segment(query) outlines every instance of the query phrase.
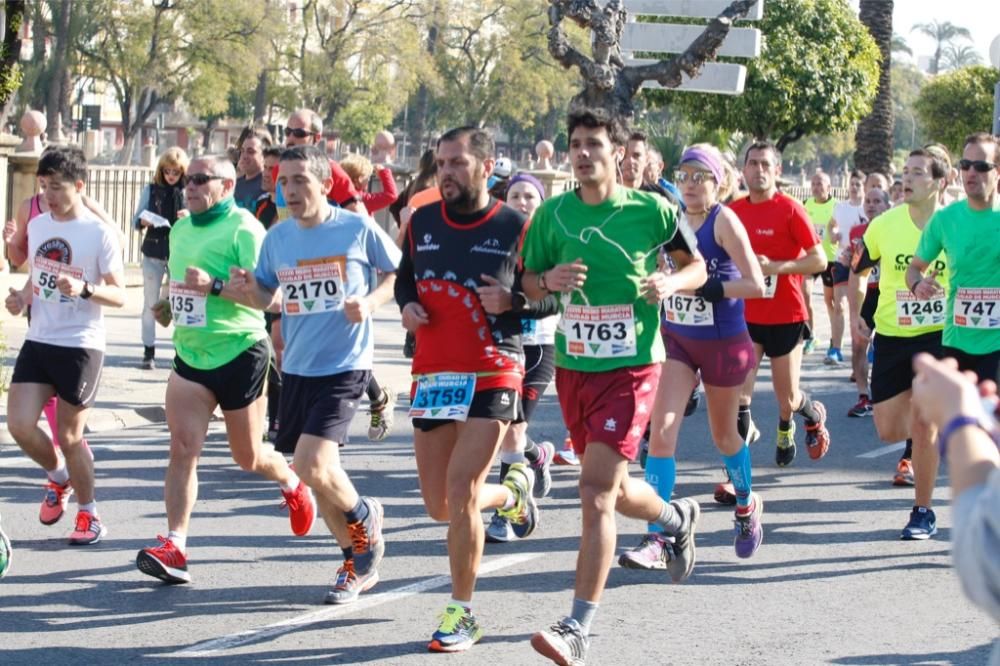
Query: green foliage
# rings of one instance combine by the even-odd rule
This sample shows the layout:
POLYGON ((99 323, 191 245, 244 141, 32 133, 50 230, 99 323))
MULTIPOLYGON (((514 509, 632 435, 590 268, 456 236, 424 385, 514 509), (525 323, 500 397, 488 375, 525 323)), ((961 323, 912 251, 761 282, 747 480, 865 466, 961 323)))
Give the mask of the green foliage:
POLYGON ((655 102, 672 104, 701 126, 722 128, 776 141, 782 146, 804 136, 850 130, 870 111, 877 90, 880 56, 874 41, 846 0, 767 0, 764 16, 758 25, 765 37, 761 56, 747 63, 748 72, 744 95, 734 97, 673 91, 653 91, 645 93, 655 102))
POLYGON ((353 146, 369 146, 379 131, 390 126, 394 115, 392 107, 387 103, 388 96, 385 90, 371 90, 353 96, 346 106, 335 116, 335 127, 340 132, 342 141, 353 146))
POLYGON ((895 125, 894 130, 894 149, 908 151, 927 142, 926 133, 914 106, 926 79, 925 75, 911 65, 894 63, 891 70, 895 125))
POLYGON ((959 154, 965 137, 976 131, 991 131, 994 89, 1000 75, 995 68, 977 65, 963 68, 936 77, 923 87, 916 102, 916 110, 928 136, 946 146, 955 154, 959 154))

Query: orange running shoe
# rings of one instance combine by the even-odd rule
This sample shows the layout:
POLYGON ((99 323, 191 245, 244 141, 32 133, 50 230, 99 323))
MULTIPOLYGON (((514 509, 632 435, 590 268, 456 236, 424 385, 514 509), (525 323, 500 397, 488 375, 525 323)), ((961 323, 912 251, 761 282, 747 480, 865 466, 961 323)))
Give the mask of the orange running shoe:
POLYGON ((805 442, 807 450, 811 459, 818 460, 824 457, 829 450, 830 442, 830 436, 825 424, 827 412, 824 405, 818 401, 813 401, 812 405, 819 417, 818 421, 813 425, 806 425, 806 431, 805 442))
POLYGON ((47 525, 51 525, 57 522, 62 518, 73 490, 70 481, 64 485, 60 485, 50 480, 45 484, 45 496, 41 505, 39 513, 39 519, 42 524, 47 525))
POLYGON ((324 603, 335 605, 346 604, 355 601, 361 593, 369 590, 379 582, 379 576, 377 570, 373 569, 368 575, 360 576, 355 572, 353 559, 349 559, 338 569, 336 579, 333 585, 326 595, 324 603))
POLYGON ((362 501, 367 505, 368 515, 365 520, 347 524, 352 543, 353 565, 357 575, 363 578, 367 576, 376 569, 384 556, 385 546, 382 533, 384 510, 380 502, 373 498, 363 496, 362 501))
POLYGON ((139 551, 136 558, 136 567, 143 573, 161 580, 169 584, 187 583, 192 580, 188 572, 186 555, 177 548, 173 542, 162 536, 158 536, 159 545, 139 551))
POLYGON ((906 487, 914 485, 914 480, 912 460, 904 458, 899 460, 892 484, 895 486, 906 487))
POLYGON ((103 525, 97 516, 87 511, 79 511, 76 518, 75 530, 70 534, 68 542, 71 545, 90 545, 99 542, 107 533, 107 529, 103 525))
POLYGON ((293 534, 297 536, 305 536, 310 532, 316 517, 316 507, 312 493, 306 484, 300 481, 296 489, 290 492, 281 491, 284 498, 283 507, 289 508, 289 516, 293 534))

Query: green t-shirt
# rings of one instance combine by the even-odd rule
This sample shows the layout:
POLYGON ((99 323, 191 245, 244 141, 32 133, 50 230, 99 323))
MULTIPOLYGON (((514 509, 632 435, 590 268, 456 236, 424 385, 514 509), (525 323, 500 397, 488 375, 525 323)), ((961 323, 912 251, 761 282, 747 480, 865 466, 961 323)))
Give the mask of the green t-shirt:
POLYGON ((836 258, 837 245, 828 241, 826 231, 827 224, 832 217, 834 208, 837 202, 835 198, 830 196, 825 203, 819 203, 812 197, 806 200, 803 205, 813 226, 821 240, 823 248, 826 254, 828 262, 833 262, 836 258))
MULTIPOLYGON (((905 274, 921 236, 921 231, 912 221, 907 205, 903 204, 889 210, 875 218, 865 230, 863 241, 871 259, 881 262, 879 284, 879 297, 874 319, 879 335, 907 338, 943 330, 946 312, 944 298, 927 301, 917 301, 910 292, 905 279, 905 274)), ((932 268, 940 271, 937 280, 947 291, 948 279, 945 254, 941 253, 932 264, 932 268)))
MULTIPOLYGON (((203 269, 214 277, 229 280, 229 268, 235 266, 254 271, 266 231, 250 212, 230 204, 230 209, 222 218, 203 226, 194 224, 190 216, 180 219, 170 231, 170 255, 168 264, 171 283, 184 282, 185 272, 189 266, 203 269)), ((186 364, 198 369, 211 370, 224 365, 267 336, 262 312, 233 302, 220 296, 208 295, 204 303, 205 318, 195 319, 193 325, 183 326, 176 315, 173 339, 176 352, 186 364)), ((196 302, 191 309, 197 313, 200 307, 196 302)))
POLYGON ((944 344, 970 354, 981 355, 1000 350, 1000 197, 997 197, 991 210, 975 211, 969 208, 967 200, 958 201, 938 211, 925 227, 915 254, 925 261, 943 251, 948 258, 949 284, 947 304, 947 317, 943 337, 944 344))
POLYGON ((661 196, 618 186, 610 198, 597 205, 586 205, 574 191, 546 200, 535 212, 524 240, 522 252, 525 269, 538 273, 580 258, 589 269, 583 289, 560 297, 560 310, 563 316, 556 333, 556 365, 561 368, 589 372, 601 372, 662 362, 666 356, 659 331, 659 304, 648 304, 640 292, 640 281, 657 270, 658 249, 673 238, 678 228, 676 212, 661 196))

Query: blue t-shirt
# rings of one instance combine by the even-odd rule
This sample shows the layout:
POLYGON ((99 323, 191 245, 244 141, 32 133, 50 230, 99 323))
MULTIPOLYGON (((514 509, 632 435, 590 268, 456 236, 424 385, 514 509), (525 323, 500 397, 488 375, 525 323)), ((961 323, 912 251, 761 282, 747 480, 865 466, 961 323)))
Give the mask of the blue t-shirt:
POLYGON ((364 297, 376 287, 377 271, 392 272, 396 270, 401 257, 399 249, 386 233, 370 218, 342 209, 331 208, 330 217, 316 227, 304 228, 295 218, 291 218, 271 228, 264 241, 255 273, 257 282, 269 290, 282 289, 283 305, 282 331, 286 344, 283 359, 283 371, 295 375, 317 377, 355 370, 371 370, 373 363, 374 332, 371 317, 361 324, 350 323, 344 314, 342 299, 349 296, 364 297))

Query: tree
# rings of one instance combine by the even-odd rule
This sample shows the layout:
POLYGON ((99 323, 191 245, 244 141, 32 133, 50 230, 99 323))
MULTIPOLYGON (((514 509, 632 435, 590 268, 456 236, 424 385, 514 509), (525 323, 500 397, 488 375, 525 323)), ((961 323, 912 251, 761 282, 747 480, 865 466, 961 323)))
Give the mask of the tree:
POLYGON ((961 46, 949 45, 944 51, 942 57, 942 68, 945 70, 953 70, 962 68, 968 66, 981 64, 981 59, 976 49, 970 46, 961 46))
POLYGON ((907 152, 925 143, 926 133, 915 110, 915 103, 926 80, 926 75, 910 64, 902 64, 894 63, 892 69, 892 92, 894 108, 895 125, 894 130, 894 152, 902 151, 907 152))
POLYGON ((655 102, 673 104, 702 126, 741 131, 755 138, 774 140, 780 149, 805 136, 854 129, 857 122, 871 111, 879 79, 879 49, 846 0, 767 0, 763 18, 758 25, 765 37, 761 56, 747 63, 747 77, 744 94, 734 97, 671 91, 651 91, 646 94, 655 102))
POLYGON ((633 100, 645 81, 655 81, 667 88, 675 88, 682 83, 682 73, 696 78, 706 61, 714 60, 734 21, 746 16, 757 0, 735 0, 717 17, 711 21, 685 52, 672 58, 645 65, 625 66, 620 42, 628 15, 621 0, 609 0, 603 8, 594 0, 550 0, 548 49, 551 55, 565 68, 577 68, 583 77, 584 90, 571 100, 571 107, 596 107, 606 109, 613 115, 630 120, 634 114, 633 100), (563 25, 565 18, 588 30, 591 36, 591 56, 585 55, 566 35, 563 25))
POLYGON ((991 131, 994 89, 998 76, 996 68, 979 65, 974 65, 943 74, 928 82, 921 91, 915 105, 918 114, 929 136, 946 146, 956 154, 960 153, 965 136, 978 131, 991 131))
POLYGON ((969 30, 963 27, 956 26, 948 21, 940 22, 935 20, 928 23, 918 23, 911 28, 911 32, 916 31, 929 37, 935 41, 936 47, 930 65, 930 73, 936 75, 940 72, 940 67, 945 47, 951 44, 960 38, 971 40, 971 34, 969 30))
POLYGON ((913 52, 904 37, 898 34, 894 33, 891 42, 891 53, 898 53, 905 54, 911 57, 913 56, 913 52))
POLYGON ((861 0, 859 16, 861 22, 865 25, 880 50, 879 80, 877 92, 870 113, 861 119, 855 134, 856 147, 854 157, 855 166, 867 172, 889 173, 892 162, 894 120, 891 87, 891 58, 893 34, 892 29, 893 0, 861 0))
POLYGON ((0 10, 0 23, 3 27, 0 31, 3 41, 0 47, 0 107, 2 111, 0 118, 6 118, 10 101, 20 86, 22 71, 19 63, 21 46, 20 32, 26 9, 24 0, 8 0, 0 10))

